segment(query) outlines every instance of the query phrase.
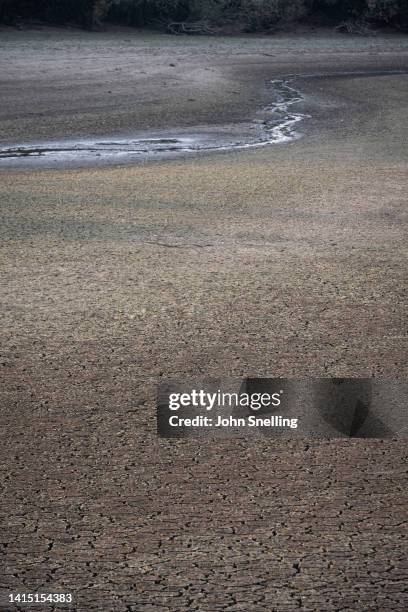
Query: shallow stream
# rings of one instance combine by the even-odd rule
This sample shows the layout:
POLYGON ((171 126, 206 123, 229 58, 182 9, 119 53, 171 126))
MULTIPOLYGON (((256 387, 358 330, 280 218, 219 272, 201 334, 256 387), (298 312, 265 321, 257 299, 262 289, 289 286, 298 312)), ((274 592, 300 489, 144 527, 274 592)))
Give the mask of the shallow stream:
POLYGON ((304 96, 294 87, 294 82, 304 79, 313 79, 381 76, 406 74, 406 71, 372 71, 368 72, 339 72, 327 74, 315 74, 289 75, 283 78, 270 81, 272 102, 256 113, 255 117, 250 121, 232 124, 205 126, 144 133, 140 133, 131 137, 65 140, 20 144, 0 147, 0 168, 45 168, 127 164, 205 152, 228 151, 286 143, 300 137, 299 124, 307 115, 293 108, 304 101, 304 96))

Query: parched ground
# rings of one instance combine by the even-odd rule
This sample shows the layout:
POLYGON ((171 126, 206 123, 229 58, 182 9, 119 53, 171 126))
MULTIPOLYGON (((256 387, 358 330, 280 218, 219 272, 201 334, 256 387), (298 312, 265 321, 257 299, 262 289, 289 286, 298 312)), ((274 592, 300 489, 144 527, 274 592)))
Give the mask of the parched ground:
MULTIPOLYGON (((116 168, 22 172, 0 171, 1 295, 1 557, 1 610, 17 609, 5 603, 8 592, 73 592, 75 611, 129 611, 386 611, 407 609, 407 452, 403 440, 302 440, 164 440, 156 438, 155 401, 157 381, 162 377, 245 376, 407 376, 407 326, 406 322, 408 75, 304 79, 299 85, 305 96, 304 138, 290 144, 256 150, 116 168)), ((8 144, 69 136, 128 134, 134 131, 220 122, 248 117, 268 99, 267 80, 288 73, 408 69, 408 38, 394 36, 359 39, 326 33, 264 38, 173 38, 125 31, 95 34, 46 30, 17 32, 0 32, 2 73, 0 92, 1 143, 8 144)))

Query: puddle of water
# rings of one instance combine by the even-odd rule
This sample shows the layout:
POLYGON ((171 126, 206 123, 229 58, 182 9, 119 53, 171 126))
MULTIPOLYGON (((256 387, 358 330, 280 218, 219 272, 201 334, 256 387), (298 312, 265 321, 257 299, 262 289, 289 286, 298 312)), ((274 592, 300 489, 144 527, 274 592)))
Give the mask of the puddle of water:
POLYGON ((294 128, 306 115, 290 111, 291 107, 303 100, 301 94, 292 87, 287 80, 275 80, 270 83, 275 96, 275 101, 260 111, 252 122, 217 126, 199 126, 193 132, 181 129, 171 133, 142 134, 138 137, 116 139, 61 141, 18 145, 0 148, 0 167, 14 168, 45 167, 76 167, 90 165, 129 163, 171 157, 181 154, 195 154, 202 152, 228 151, 288 142, 300 136, 294 128))
POLYGON ((154 159, 161 159, 203 152, 230 151, 290 142, 300 137, 297 126, 307 115, 291 109, 305 99, 292 85, 293 80, 321 78, 357 78, 408 74, 403 70, 379 71, 345 72, 310 74, 293 74, 270 82, 275 101, 259 111, 253 121, 245 123, 213 126, 199 126, 193 130, 181 129, 172 132, 144 133, 132 138, 69 141, 71 140, 16 145, 0 148, 0 168, 42 168, 94 166, 144 162, 154 159))

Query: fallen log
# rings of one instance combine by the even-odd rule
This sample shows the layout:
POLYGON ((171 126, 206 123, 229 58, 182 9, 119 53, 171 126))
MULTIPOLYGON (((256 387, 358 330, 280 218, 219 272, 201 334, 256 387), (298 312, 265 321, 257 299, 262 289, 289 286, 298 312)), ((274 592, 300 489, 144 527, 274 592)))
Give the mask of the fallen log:
POLYGON ((354 35, 369 36, 375 35, 376 31, 372 29, 369 23, 363 20, 349 20, 341 22, 337 27, 336 25, 335 30, 341 32, 354 35))
POLYGON ((176 35, 186 34, 191 35, 212 35, 216 33, 206 23, 202 22, 172 22, 167 25, 167 29, 168 33, 176 35))

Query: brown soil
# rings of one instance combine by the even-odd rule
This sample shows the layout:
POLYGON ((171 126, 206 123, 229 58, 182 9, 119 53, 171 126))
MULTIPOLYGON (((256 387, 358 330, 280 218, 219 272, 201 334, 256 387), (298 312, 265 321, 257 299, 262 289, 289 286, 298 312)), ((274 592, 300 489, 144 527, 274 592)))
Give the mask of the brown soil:
MULTIPOLYGON (((155 431, 155 386, 160 377, 209 376, 407 376, 406 305, 407 75, 303 81, 310 118, 304 125, 304 138, 293 143, 259 150, 112 169, 1 173, 2 341, 2 529, 3 555, 2 592, 74 592, 75 611, 299 610, 406 610, 406 450, 400 441, 169 441, 157 439, 155 431)), ((216 122, 248 115, 266 96, 265 80, 286 72, 407 68, 408 44, 405 38, 306 37, 181 39, 46 31, 4 34, 1 57, 7 68, 0 93, 1 141, 10 143, 72 135, 129 133, 133 130, 216 122)))

